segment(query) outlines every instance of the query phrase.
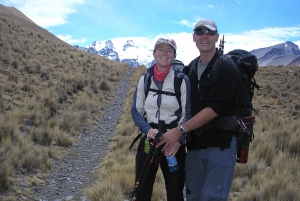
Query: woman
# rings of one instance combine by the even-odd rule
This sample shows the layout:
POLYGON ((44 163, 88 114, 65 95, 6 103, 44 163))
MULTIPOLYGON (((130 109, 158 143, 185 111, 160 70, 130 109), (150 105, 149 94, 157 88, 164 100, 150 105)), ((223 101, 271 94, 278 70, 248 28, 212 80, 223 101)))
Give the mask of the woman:
MULTIPOLYGON (((176 42, 172 39, 159 38, 155 44, 153 54, 156 64, 147 69, 147 73, 151 76, 151 80, 149 84, 150 88, 155 90, 153 91, 150 90, 146 95, 144 86, 145 82, 145 76, 142 76, 139 81, 134 94, 131 112, 132 117, 134 122, 145 135, 140 140, 136 157, 136 180, 140 179, 139 176, 144 167, 144 164, 147 163, 146 158, 150 148, 149 140, 155 139, 155 135, 159 132, 158 127, 159 123, 163 122, 167 130, 178 126, 178 123, 182 123, 186 120, 190 118, 190 86, 188 78, 184 74, 180 87, 180 101, 177 100, 176 96, 158 92, 170 92, 175 93, 174 81, 176 73, 172 68, 172 63, 176 57, 176 42), (146 114, 146 120, 143 116, 144 111, 146 114)), ((179 171, 175 172, 170 172, 168 166, 166 158, 157 156, 156 158, 161 158, 158 165, 152 165, 149 171, 146 175, 145 182, 140 185, 137 201, 150 201, 153 189, 155 179, 158 168, 159 165, 164 177, 167 196, 167 201, 183 201, 184 174, 185 158, 185 139, 184 134, 176 144, 167 152, 161 154, 167 156, 176 156, 179 168, 179 171)))

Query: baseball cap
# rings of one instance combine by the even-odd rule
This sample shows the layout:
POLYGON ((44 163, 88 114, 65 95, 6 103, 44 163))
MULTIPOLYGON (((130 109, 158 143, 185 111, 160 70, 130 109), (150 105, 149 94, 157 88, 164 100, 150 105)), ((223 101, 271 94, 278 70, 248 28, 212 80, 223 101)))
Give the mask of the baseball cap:
POLYGON ((217 26, 215 22, 209 19, 205 18, 204 18, 200 20, 196 23, 194 30, 201 26, 205 26, 206 27, 212 31, 217 31, 217 26))
POLYGON ((176 44, 176 42, 172 39, 160 38, 156 41, 154 49, 156 49, 158 44, 164 43, 168 44, 174 48, 176 52, 177 47, 176 44))

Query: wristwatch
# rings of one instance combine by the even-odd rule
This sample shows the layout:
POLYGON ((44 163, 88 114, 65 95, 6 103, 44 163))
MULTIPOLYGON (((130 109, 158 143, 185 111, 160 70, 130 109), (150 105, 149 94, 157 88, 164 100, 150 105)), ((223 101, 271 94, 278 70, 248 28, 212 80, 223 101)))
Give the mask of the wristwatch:
POLYGON ((183 126, 181 125, 179 125, 178 128, 179 133, 184 134, 185 134, 185 130, 183 126))

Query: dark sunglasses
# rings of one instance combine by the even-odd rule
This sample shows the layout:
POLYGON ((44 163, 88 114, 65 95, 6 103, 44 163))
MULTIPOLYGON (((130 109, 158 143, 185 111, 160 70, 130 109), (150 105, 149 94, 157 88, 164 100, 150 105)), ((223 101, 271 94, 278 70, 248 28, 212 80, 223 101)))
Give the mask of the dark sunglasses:
POLYGON ((217 34, 217 31, 213 31, 206 29, 199 28, 195 30, 194 29, 194 33, 197 35, 204 35, 205 32, 207 34, 205 35, 212 36, 213 36, 217 34))

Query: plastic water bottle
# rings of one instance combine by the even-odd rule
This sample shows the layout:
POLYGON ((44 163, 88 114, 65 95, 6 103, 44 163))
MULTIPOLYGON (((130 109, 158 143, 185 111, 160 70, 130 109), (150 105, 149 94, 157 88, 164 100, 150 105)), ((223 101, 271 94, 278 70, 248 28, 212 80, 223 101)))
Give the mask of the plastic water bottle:
POLYGON ((172 172, 176 172, 180 169, 179 168, 176 157, 174 156, 172 157, 166 156, 166 159, 169 167, 169 171, 172 172))

